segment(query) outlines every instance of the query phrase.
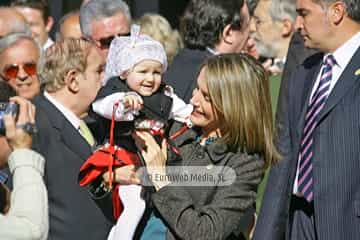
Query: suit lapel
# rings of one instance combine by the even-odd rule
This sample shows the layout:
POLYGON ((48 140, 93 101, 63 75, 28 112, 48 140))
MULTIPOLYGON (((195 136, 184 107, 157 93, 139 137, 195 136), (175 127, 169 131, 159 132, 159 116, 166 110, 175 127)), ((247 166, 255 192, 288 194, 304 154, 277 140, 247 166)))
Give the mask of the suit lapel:
POLYGON ((68 120, 64 116, 51 102, 42 95, 38 98, 38 103, 46 113, 49 120, 52 125, 59 133, 61 137, 61 141, 73 152, 81 158, 82 162, 86 160, 92 152, 91 147, 86 141, 68 120))
POLYGON ((353 87, 356 81, 360 76, 355 74, 356 70, 359 69, 360 57, 360 48, 358 48, 354 55, 347 66, 346 67, 338 80, 334 88, 330 94, 327 100, 323 110, 321 112, 319 116, 319 122, 331 111, 342 98, 346 93, 349 90, 353 87))
POLYGON ((75 128, 70 123, 66 123, 63 125, 63 129, 61 132, 62 140, 64 144, 68 146, 68 148, 72 150, 73 152, 79 156, 83 163, 88 157, 89 157, 92 151, 91 147, 75 128))
POLYGON ((323 61, 320 61, 311 68, 306 76, 305 81, 303 81, 304 86, 303 89, 301 101, 301 106, 302 106, 299 120, 297 128, 299 136, 301 136, 305 119, 305 117, 312 90, 314 84, 321 67, 321 62, 323 61))

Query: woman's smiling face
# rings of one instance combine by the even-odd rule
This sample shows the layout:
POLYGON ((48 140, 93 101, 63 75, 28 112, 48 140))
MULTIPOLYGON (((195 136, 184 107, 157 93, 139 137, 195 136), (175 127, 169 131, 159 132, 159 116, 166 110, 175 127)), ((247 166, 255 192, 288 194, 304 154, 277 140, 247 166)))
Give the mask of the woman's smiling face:
POLYGON ((219 131, 219 124, 217 114, 215 109, 210 98, 207 84, 206 73, 206 69, 202 68, 198 76, 197 81, 197 88, 194 89, 192 97, 190 101, 194 108, 194 109, 191 115, 191 120, 194 125, 201 127, 204 134, 209 136, 213 132, 219 131))

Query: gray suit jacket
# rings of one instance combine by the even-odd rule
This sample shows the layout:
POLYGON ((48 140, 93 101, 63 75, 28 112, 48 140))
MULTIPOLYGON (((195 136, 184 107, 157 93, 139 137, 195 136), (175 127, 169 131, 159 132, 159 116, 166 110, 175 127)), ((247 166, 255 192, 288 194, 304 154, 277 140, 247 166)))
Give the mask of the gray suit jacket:
POLYGON ((110 229, 111 225, 106 219, 90 196, 86 189, 79 186, 78 181, 78 175, 81 164, 91 155, 91 149, 89 145, 79 133, 54 105, 47 100, 42 94, 35 98, 34 102, 36 106, 36 124, 39 130, 34 140, 34 148, 46 158, 45 175, 45 182, 48 190, 49 204, 50 225, 49 240, 73 240, 71 239, 84 240, 92 239, 94 240, 105 239, 110 229))
MULTIPOLYGON (((314 133, 314 153, 313 162, 314 184, 314 206, 316 227, 319 239, 333 240, 344 239, 360 239, 360 150, 360 76, 354 73, 360 68, 360 49, 358 49, 336 84, 329 97, 319 117, 319 122, 314 133)), ((299 149, 304 122, 304 118, 312 87, 319 71, 323 55, 316 54, 305 61, 298 69, 289 83, 288 93, 289 99, 287 128, 280 132, 279 141, 282 146, 280 150, 284 156, 283 160, 272 168, 255 232, 254 239, 278 240, 284 238, 289 216, 289 207, 296 170, 299 149)))
POLYGON ((203 166, 206 173, 206 166, 226 166, 233 169, 236 174, 236 179, 231 185, 218 187, 214 185, 206 186, 166 186, 161 189, 152 196, 154 206, 161 216, 168 229, 167 239, 205 240, 218 239, 244 239, 242 233, 249 227, 249 222, 252 223, 257 187, 263 175, 264 160, 258 154, 249 154, 242 152, 232 152, 223 144, 214 143, 207 146, 201 146, 195 142, 197 134, 192 130, 188 131, 176 139, 176 145, 180 149, 183 160, 178 164, 181 166, 203 166))

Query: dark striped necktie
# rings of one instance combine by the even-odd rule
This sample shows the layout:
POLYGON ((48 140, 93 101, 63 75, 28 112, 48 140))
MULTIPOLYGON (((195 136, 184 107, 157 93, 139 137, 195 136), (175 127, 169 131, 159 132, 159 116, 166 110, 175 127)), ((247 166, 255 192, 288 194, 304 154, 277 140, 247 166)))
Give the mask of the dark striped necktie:
POLYGON ((313 164, 312 160, 313 156, 313 146, 314 142, 313 135, 315 129, 318 123, 318 117, 326 102, 329 93, 332 76, 332 69, 336 62, 335 58, 331 55, 328 55, 325 59, 323 63, 323 67, 321 75, 319 84, 310 101, 309 102, 305 118, 305 122, 301 140, 301 145, 299 155, 299 163, 298 186, 298 192, 300 192, 309 203, 313 200, 313 164))

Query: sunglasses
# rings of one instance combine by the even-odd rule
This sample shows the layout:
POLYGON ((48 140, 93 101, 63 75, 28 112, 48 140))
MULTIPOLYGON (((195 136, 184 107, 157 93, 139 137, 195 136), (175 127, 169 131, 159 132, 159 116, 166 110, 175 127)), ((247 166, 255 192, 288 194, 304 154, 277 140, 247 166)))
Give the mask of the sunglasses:
MULTIPOLYGON (((11 64, 13 65, 6 66, 3 71, 3 74, 7 79, 16 78, 18 74, 20 69, 20 65, 15 64, 11 64)), ((36 75, 37 71, 37 64, 35 63, 23 63, 22 66, 23 70, 30 76, 36 75)))
MULTIPOLYGON (((103 38, 97 39, 99 40, 92 40, 99 48, 104 49, 109 49, 110 46, 112 41, 115 37, 121 37, 130 36, 130 33, 127 33, 123 34, 116 34, 116 35, 103 38)), ((88 39, 83 39, 86 40, 90 40, 88 39)))

